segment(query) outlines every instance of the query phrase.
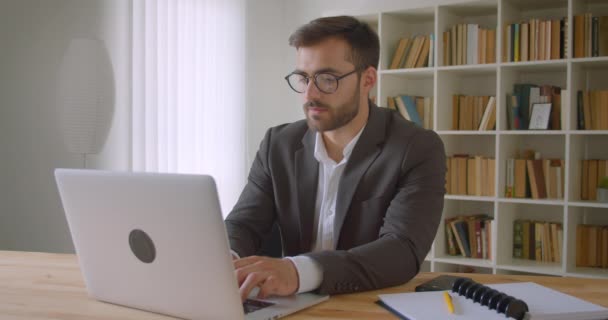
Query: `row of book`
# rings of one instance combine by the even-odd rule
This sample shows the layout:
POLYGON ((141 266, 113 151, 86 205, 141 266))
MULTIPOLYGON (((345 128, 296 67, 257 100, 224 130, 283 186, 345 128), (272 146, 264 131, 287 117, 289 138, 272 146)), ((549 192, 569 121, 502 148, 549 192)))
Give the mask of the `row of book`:
POLYGON ((503 34, 503 62, 509 62, 532 61, 541 60, 562 59, 567 56, 568 45, 567 18, 550 20, 532 19, 528 21, 506 25, 503 34))
POLYGON ((593 16, 592 13, 586 13, 584 14, 574 15, 573 19, 574 27, 573 31, 574 43, 574 58, 589 57, 608 56, 608 16, 593 16))
POLYGON ((458 216, 445 219, 446 245, 448 255, 484 259, 491 259, 492 255, 491 248, 492 218, 484 214, 465 216, 458 216))
POLYGON ((479 64, 496 63, 496 30, 483 28, 478 24, 459 24, 453 26, 447 31, 443 32, 443 65, 447 66, 454 65, 479 64))
POLYGON ((427 97, 403 95, 392 97, 388 97, 387 102, 388 108, 398 112, 406 119, 413 122, 426 129, 432 129, 432 115, 433 97, 427 97))
POLYGON ((432 33, 429 35, 419 35, 412 38, 402 38, 400 39, 390 64, 389 69, 414 68, 427 67, 431 67, 435 64, 433 63, 434 51, 434 37, 432 33))
POLYGON ((608 226, 603 226, 583 224, 578 224, 576 231, 576 267, 591 267, 608 268, 608 226))
POLYGON ((564 199, 564 183, 565 177, 564 166, 564 160, 560 159, 542 159, 532 151, 529 150, 524 152, 524 157, 510 158, 506 160, 506 174, 505 197, 510 198, 557 199, 564 199))
POLYGON ((600 182, 604 177, 608 177, 608 160, 602 160, 592 159, 590 160, 582 160, 581 163, 581 194, 580 196, 581 200, 597 200, 597 188, 600 182))
POLYGON ((453 95, 452 102, 453 106, 452 119, 452 130, 477 130, 481 131, 494 130, 496 123, 496 100, 494 96, 477 96, 453 95))
POLYGON ((577 96, 577 109, 578 119, 577 128, 580 130, 608 130, 608 90, 592 90, 590 91, 578 91, 577 96))
POLYGON ((459 155, 457 154, 447 159, 446 190, 448 194, 459 195, 484 196, 495 196, 495 159, 481 156, 472 156, 465 154, 459 155))
POLYGON ((507 121, 509 130, 525 130, 530 128, 530 118, 534 104, 543 103, 551 103, 551 110, 547 129, 552 130, 561 130, 564 126, 561 119, 565 119, 562 114, 565 110, 561 105, 567 105, 568 96, 567 91, 556 86, 546 85, 524 84, 514 84, 513 94, 507 94, 506 101, 507 111, 507 121))
POLYGON ((537 221, 518 219, 513 222, 513 258, 533 260, 540 262, 551 262, 560 263, 562 258, 563 236, 563 228, 561 223, 537 221))

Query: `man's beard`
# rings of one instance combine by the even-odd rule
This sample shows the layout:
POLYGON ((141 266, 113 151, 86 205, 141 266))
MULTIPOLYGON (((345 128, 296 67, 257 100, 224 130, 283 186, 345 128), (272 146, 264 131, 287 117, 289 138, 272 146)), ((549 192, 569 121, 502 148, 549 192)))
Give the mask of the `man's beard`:
POLYGON ((359 111, 359 107, 360 103, 359 98, 359 89, 358 87, 351 100, 337 107, 333 107, 316 100, 310 101, 303 105, 304 112, 306 116, 309 128, 321 132, 334 130, 344 126, 349 123, 352 119, 356 117, 359 111), (316 115, 309 115, 308 110, 309 107, 325 108, 329 116, 327 119, 323 119, 325 115, 318 116, 316 115))

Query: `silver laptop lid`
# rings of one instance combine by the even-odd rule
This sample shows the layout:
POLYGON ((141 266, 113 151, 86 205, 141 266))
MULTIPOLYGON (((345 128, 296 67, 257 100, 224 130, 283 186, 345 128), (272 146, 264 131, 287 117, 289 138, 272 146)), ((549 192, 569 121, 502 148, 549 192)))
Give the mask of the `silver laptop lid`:
POLYGON ((99 300, 189 319, 243 319, 243 310, 229 252, 229 247, 213 178, 209 176, 195 175, 115 172, 91 170, 56 169, 55 176, 81 268, 89 294, 99 300))

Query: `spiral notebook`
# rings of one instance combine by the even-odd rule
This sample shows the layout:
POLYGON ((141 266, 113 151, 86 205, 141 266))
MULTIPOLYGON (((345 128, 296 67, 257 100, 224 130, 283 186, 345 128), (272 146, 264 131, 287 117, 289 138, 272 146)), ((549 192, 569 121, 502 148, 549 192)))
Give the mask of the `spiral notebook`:
MULTIPOLYGON (((490 308, 463 295, 448 290, 452 298, 455 313, 450 314, 443 297, 444 291, 414 292, 408 293, 379 295, 379 303, 403 319, 417 320, 434 319, 472 319, 502 320, 506 319, 506 315, 490 308)), ((531 320, 544 319, 551 320, 608 319, 608 308, 603 307, 531 282, 523 282, 521 283, 497 284, 487 285, 483 287, 494 289, 501 293, 518 299, 527 303, 528 311, 522 318, 531 320)))

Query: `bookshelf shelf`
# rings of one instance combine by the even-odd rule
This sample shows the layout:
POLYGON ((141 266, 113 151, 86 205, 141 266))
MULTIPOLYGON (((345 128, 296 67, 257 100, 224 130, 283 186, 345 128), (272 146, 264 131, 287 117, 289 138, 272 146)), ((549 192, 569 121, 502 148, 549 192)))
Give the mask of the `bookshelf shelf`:
POLYGON ((608 130, 573 130, 568 132, 570 133, 568 134, 574 135, 578 135, 582 136, 587 135, 593 136, 598 135, 608 135, 608 130))
POLYGON ((608 270, 606 269, 594 268, 574 268, 572 271, 567 273, 568 276, 576 277, 597 278, 604 278, 608 277, 608 270))
POLYGON ((472 75, 487 74, 496 73, 498 65, 496 64, 478 64, 476 65, 467 65, 445 66, 437 67, 437 71, 449 73, 448 72, 454 73, 458 75, 472 75))
POLYGON ((493 136, 496 134, 495 131, 491 130, 482 131, 460 130, 439 130, 436 132, 440 135, 445 135, 468 136, 466 135, 473 136, 493 136))
POLYGON ((497 199, 494 197, 474 196, 472 196, 456 195, 446 194, 444 199, 451 200, 473 201, 493 202, 497 199))
POLYGON ((379 80, 376 90, 379 104, 386 107, 387 98, 399 95, 433 97, 432 116, 433 128, 443 140, 448 158, 458 154, 477 155, 495 159, 494 196, 476 196, 449 194, 445 196, 443 218, 483 213, 492 218, 490 246, 493 259, 479 259, 448 255, 445 219, 441 222, 433 245, 422 267, 428 271, 453 271, 472 270, 482 273, 522 273, 599 278, 608 278, 608 269, 576 268, 576 229, 579 224, 608 225, 608 203, 581 201, 582 159, 608 159, 608 130, 578 130, 577 95, 578 90, 608 90, 608 57, 573 58, 573 16, 587 12, 608 16, 608 0, 455 0, 448 3, 428 6, 423 3, 359 16, 379 32, 381 48, 380 53, 379 80), (568 21, 564 32, 568 37, 568 49, 563 59, 505 62, 502 47, 506 45, 504 29, 505 25, 539 19, 549 21, 564 18, 568 21), (505 198, 507 159, 516 157, 525 149, 539 151, 543 159, 560 159, 564 162, 562 199, 505 198), (561 130, 508 130, 507 95, 514 93, 514 85, 523 83, 556 86, 566 93, 561 101, 561 130), (548 263, 513 258, 513 224, 515 220, 533 220, 561 224, 563 229, 562 259, 560 263, 548 263), (444 65, 444 33, 459 24, 476 24, 482 28, 496 30, 495 63, 479 64, 444 65), (483 131, 471 130, 453 130, 453 95, 478 96, 494 96, 496 100, 496 130, 483 131), (388 70, 400 38, 432 34, 434 38, 433 67, 388 70))
POLYGON ((522 135, 523 136, 529 135, 534 136, 545 136, 550 135, 548 136, 555 135, 553 136, 567 135, 567 133, 563 131, 559 130, 502 130, 497 132, 499 135, 514 136, 522 135))
POLYGON ((586 58, 576 58, 572 59, 572 63, 575 65, 586 67, 608 67, 608 57, 590 57, 586 58))
POLYGON ((516 198, 498 198, 498 202, 501 203, 510 203, 525 204, 546 205, 555 205, 562 206, 564 205, 564 201, 560 200, 550 200, 538 199, 516 198))
POLYGON ((450 264, 454 264, 470 266, 474 266, 488 268, 492 268, 494 263, 490 260, 484 259, 466 258, 462 257, 440 256, 433 259, 434 261, 444 263, 450 264))
POLYGON ((537 61, 515 62, 505 62, 498 64, 503 68, 508 70, 509 69, 519 70, 522 69, 529 72, 546 72, 559 71, 564 70, 567 66, 567 60, 563 59, 558 60, 547 60, 537 61))
POLYGON ((495 268, 499 269, 540 274, 553 275, 559 276, 564 275, 563 268, 560 263, 546 263, 538 262, 530 260, 514 259, 510 259, 507 263, 498 264, 495 268))
MULTIPOLYGON (((608 209, 608 203, 604 203, 593 201, 576 201, 574 202, 569 202, 568 205, 572 207, 578 207, 597 208, 603 208, 608 209)), ((608 215, 608 211, 604 214, 608 215)))
POLYGON ((410 77, 421 78, 432 78, 434 74, 434 68, 430 67, 426 67, 422 68, 399 69, 382 70, 378 73, 381 75, 402 75, 410 77))

